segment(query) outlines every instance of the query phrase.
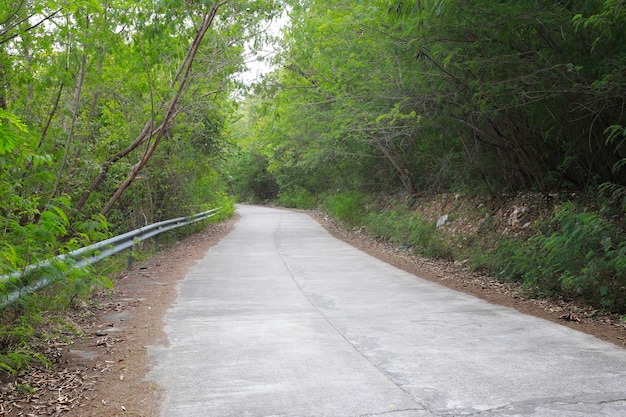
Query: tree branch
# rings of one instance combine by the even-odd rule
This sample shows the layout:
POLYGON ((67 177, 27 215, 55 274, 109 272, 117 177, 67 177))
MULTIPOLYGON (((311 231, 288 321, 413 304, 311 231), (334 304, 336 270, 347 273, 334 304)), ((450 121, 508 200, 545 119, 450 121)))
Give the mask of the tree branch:
MULTIPOLYGON (((63 9, 59 9, 41 19, 39 22, 23 30, 22 32, 27 32, 36 28, 59 13, 63 9)), ((1 40, 0 41, 0 45, 1 45, 15 38, 21 34, 19 32, 1 40)), ((13 28, 26 21, 34 15, 32 15, 23 19, 11 27, 13 28)), ((3 34, 4 36, 8 31, 7 29, 3 34)))
POLYGON ((186 55, 181 67, 174 78, 173 84, 180 78, 177 90, 169 105, 162 123, 154 141, 148 148, 142 159, 132 167, 125 181, 121 184, 101 211, 101 215, 106 215, 121 196, 136 178, 138 174, 146 165, 153 155, 164 135, 166 128, 175 117, 177 113, 176 107, 186 88, 187 84, 193 65, 196 56, 202 41, 206 33, 210 27, 216 15, 219 8, 227 2, 224 1, 213 6, 204 14, 202 22, 186 55))

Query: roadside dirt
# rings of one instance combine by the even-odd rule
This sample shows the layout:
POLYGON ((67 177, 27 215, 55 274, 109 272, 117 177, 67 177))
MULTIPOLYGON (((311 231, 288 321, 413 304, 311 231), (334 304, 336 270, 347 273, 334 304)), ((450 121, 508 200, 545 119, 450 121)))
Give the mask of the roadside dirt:
MULTIPOLYGON (((176 286, 190 268, 203 258, 208 250, 231 231, 237 219, 235 218, 219 225, 211 225, 202 232, 187 238, 142 264, 137 265, 118 279, 112 294, 96 294, 91 302, 74 309, 69 320, 84 333, 83 337, 69 336, 63 341, 50 341, 47 347, 56 363, 56 370, 35 368, 10 381, 0 381, 0 416, 28 417, 33 416, 100 417, 132 416, 157 417, 162 392, 158 386, 144 379, 151 365, 146 346, 168 344, 162 328, 164 315, 176 296, 176 286), (35 393, 24 393, 24 386, 34 387, 35 393)), ((561 300, 537 300, 524 297, 522 291, 516 286, 491 280, 485 276, 468 271, 464 265, 419 258, 386 242, 374 239, 357 230, 346 230, 333 220, 319 212, 307 212, 333 235, 369 254, 408 272, 458 291, 469 293, 493 303, 504 305, 590 334, 621 347, 626 347, 626 328, 618 316, 604 316, 590 308, 561 300)))

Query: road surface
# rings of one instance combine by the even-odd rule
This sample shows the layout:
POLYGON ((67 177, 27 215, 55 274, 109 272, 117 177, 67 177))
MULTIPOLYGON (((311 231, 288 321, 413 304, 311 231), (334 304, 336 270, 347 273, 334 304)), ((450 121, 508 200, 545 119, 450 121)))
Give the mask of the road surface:
POLYGON ((306 214, 261 207, 239 206, 241 218, 235 228, 195 266, 178 286, 178 298, 165 317, 165 329, 170 345, 149 347, 155 364, 148 378, 159 383, 165 390, 162 417, 353 417, 362 416, 417 417, 446 416, 626 416, 626 351, 574 330, 463 294, 411 275, 369 256, 329 235, 326 231, 306 214))

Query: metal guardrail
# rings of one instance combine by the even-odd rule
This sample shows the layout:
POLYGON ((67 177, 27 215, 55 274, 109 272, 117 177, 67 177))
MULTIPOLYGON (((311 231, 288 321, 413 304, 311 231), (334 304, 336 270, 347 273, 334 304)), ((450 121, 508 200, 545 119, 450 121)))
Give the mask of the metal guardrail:
MULTIPOLYGON (((136 244, 165 232, 212 217, 217 214, 219 207, 187 217, 181 217, 152 224, 70 252, 42 262, 25 267, 22 271, 0 276, 0 286, 18 280, 29 274, 50 266, 57 262, 71 263, 68 270, 84 267, 93 264, 114 254, 130 248, 136 244)), ((4 308, 26 294, 39 290, 53 283, 56 279, 45 277, 33 283, 24 285, 8 294, 6 299, 0 301, 0 309, 4 308)))

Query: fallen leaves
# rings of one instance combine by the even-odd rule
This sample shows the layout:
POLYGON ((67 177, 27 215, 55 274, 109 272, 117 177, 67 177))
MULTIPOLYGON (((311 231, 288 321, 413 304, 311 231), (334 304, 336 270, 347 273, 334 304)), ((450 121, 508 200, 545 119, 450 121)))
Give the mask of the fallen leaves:
POLYGON ((95 345, 108 348, 113 347, 115 343, 119 343, 123 341, 123 339, 118 337, 105 336, 96 340, 95 345))
POLYGON ((86 380, 86 374, 84 369, 78 369, 72 370, 64 369, 51 373, 49 369, 43 368, 33 368, 27 373, 23 373, 14 380, 1 386, 2 401, 0 403, 0 416, 15 416, 19 417, 40 416, 59 416, 64 412, 71 410, 79 403, 81 397, 85 391, 92 390, 94 386, 93 381, 86 380))
POLYGON ((582 321, 577 315, 570 311, 570 312, 563 314, 558 317, 559 319, 564 320, 581 323, 582 321))

